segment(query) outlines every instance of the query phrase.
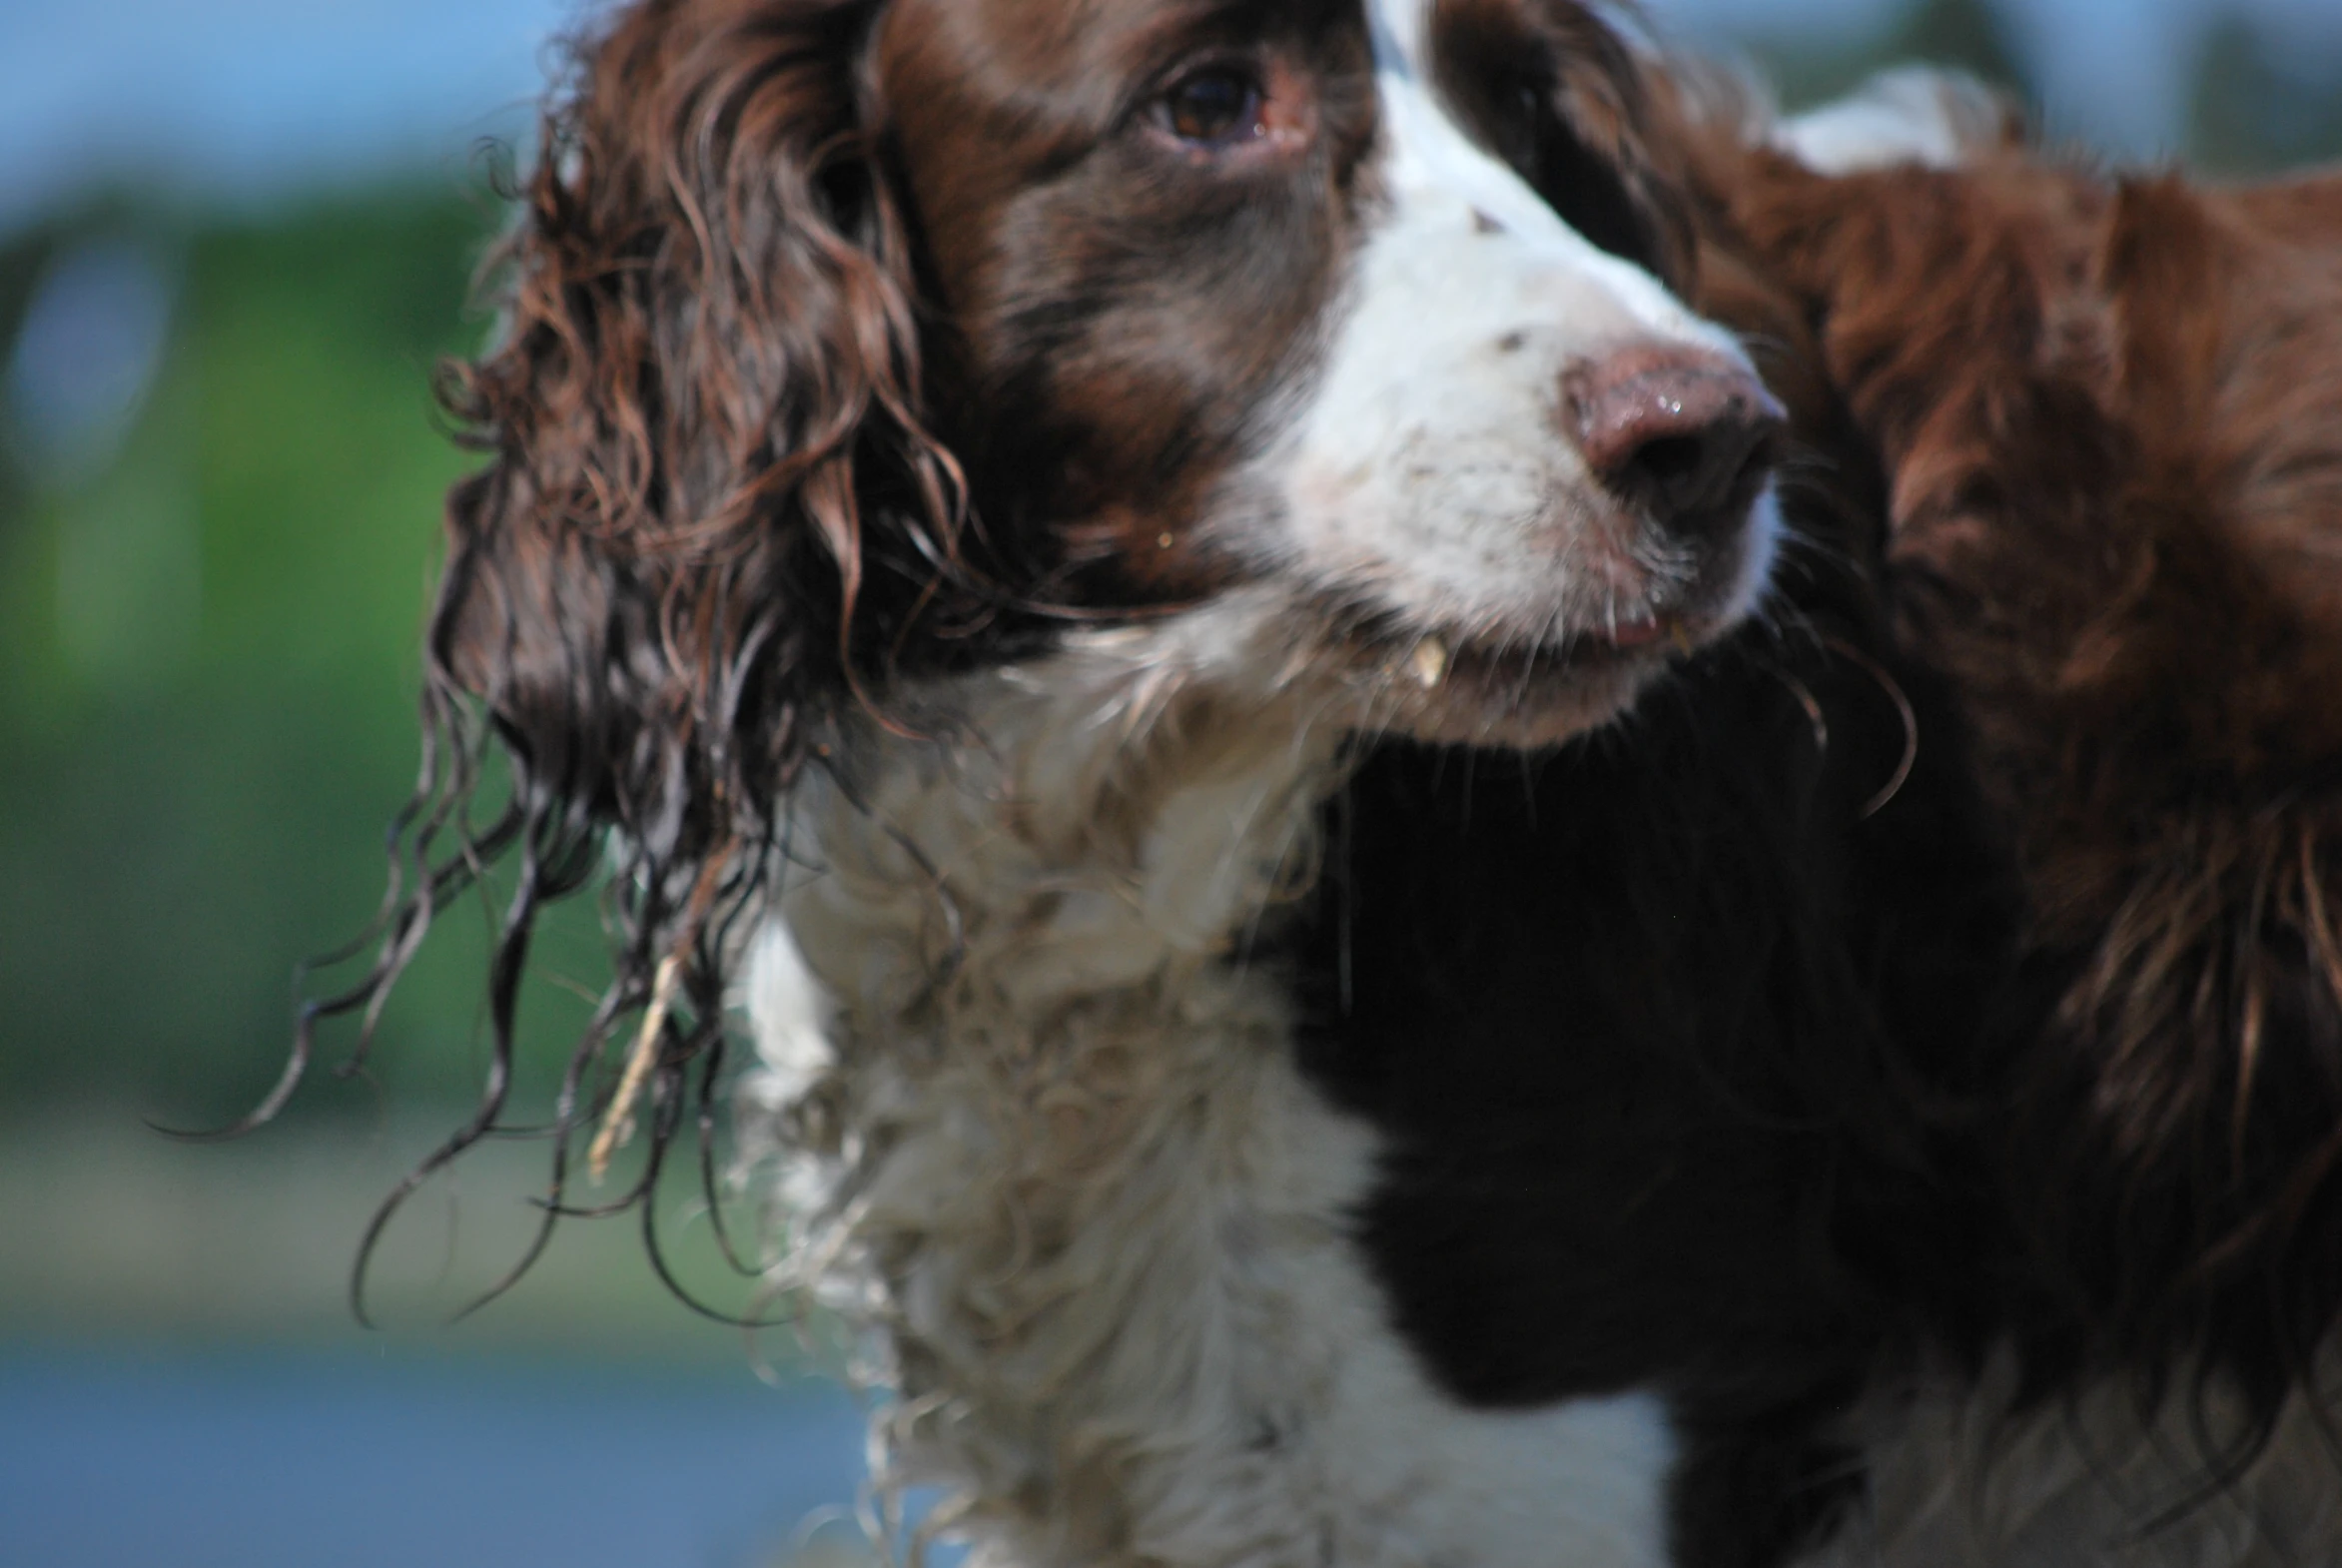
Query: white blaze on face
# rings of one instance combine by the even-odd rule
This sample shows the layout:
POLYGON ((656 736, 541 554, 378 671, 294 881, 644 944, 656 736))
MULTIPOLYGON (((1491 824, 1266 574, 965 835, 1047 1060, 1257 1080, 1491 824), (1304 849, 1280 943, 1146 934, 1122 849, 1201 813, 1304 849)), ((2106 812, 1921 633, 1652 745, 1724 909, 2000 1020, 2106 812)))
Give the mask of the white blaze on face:
POLYGON ((1436 97, 1425 61, 1429 0, 1372 0, 1381 129, 1364 234, 1318 370, 1289 430, 1256 471, 1279 500, 1278 563, 1319 587, 1363 598, 1420 625, 1461 627, 1515 641, 1557 641, 1617 613, 1640 587, 1620 579, 1617 504, 1598 486, 1567 427, 1564 375, 1631 344, 1695 347, 1746 364, 1730 335, 1693 315, 1650 273, 1597 247, 1570 228, 1518 174, 1470 140, 1436 97), (1612 548, 1581 547, 1607 529, 1612 548))

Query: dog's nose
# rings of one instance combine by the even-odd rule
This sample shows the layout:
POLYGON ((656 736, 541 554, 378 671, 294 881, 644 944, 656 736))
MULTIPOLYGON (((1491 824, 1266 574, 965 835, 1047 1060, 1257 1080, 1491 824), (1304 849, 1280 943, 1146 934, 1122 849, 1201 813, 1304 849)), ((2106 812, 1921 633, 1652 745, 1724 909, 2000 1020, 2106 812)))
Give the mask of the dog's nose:
POLYGON ((1780 404, 1748 370, 1716 354, 1673 346, 1646 346, 1622 351, 1573 375, 1568 389, 1577 441, 1597 477, 1620 497, 1648 509, 1662 526, 1692 531, 1735 523, 1769 470, 1786 416, 1780 404))

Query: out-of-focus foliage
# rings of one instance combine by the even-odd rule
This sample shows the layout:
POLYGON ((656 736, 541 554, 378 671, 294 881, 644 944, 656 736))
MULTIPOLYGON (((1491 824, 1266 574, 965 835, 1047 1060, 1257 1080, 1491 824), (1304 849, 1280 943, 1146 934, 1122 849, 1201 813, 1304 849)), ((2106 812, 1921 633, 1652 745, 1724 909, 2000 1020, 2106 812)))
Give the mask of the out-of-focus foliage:
MULTIPOLYGON (((441 493, 467 460, 435 425, 428 391, 433 363, 483 330, 465 308, 469 278, 496 218, 485 201, 389 190, 243 224, 192 228, 118 209, 97 210, 16 244, 0 262, 0 347, 40 286, 78 248, 109 247, 147 258, 173 302, 161 363, 125 436, 96 464, 38 449, 40 409, 18 406, 0 503, 0 1113, 35 1097, 106 1095, 180 1122, 228 1117, 271 1082, 289 1041, 294 965, 360 929, 383 890, 382 829, 415 771, 417 650, 441 493)), ((479 920, 451 917, 386 1024, 383 1058, 415 1090, 468 1094, 478 1075, 479 920)), ((355 1092, 324 1089, 303 1105, 350 1105, 355 1092)), ((594 944, 590 931, 573 946, 588 973, 594 944)), ((556 933, 549 968, 573 957, 556 933)))

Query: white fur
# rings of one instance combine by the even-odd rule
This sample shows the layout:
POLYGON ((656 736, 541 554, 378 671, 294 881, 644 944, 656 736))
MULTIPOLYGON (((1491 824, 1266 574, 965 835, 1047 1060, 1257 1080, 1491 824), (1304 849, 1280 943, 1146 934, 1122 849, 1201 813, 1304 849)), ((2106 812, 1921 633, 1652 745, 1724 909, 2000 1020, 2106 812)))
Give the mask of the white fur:
POLYGON ((1818 173, 1836 175, 1907 164, 1936 169, 1955 169, 2010 137, 2008 106, 1971 77, 1934 68, 1908 67, 1879 73, 1850 96, 1780 123, 1772 133, 1775 144, 1818 173))
POLYGON ((767 1072, 749 1096, 802 1213, 785 1285, 811 1281, 875 1334, 898 1399, 882 1426, 893 1479, 950 1485, 985 1561, 1027 1565, 1199 1565, 1657 1568, 1671 1439, 1654 1399, 1589 1400, 1528 1414, 1473 1413, 1440 1394, 1396 1336, 1350 1235, 1350 1215, 1375 1176, 1375 1133, 1327 1104, 1295 1070, 1284 987, 1247 959, 1246 940, 1313 871, 1313 809, 1339 777, 1339 701, 1277 671, 1273 606, 1241 596, 1163 626, 1091 634, 1045 664, 974 678, 946 696, 971 724, 956 744, 871 737, 845 789, 816 782, 799 803, 816 868, 795 873, 782 905, 794 937, 762 940, 746 988, 767 1072), (834 1055, 820 1056, 809 975, 834 999, 834 1055))
MULTIPOLYGON (((1302 396, 1290 429, 1256 464, 1253 480, 1274 494, 1267 536, 1255 515, 1240 514, 1222 543, 1320 586, 1364 595, 1416 627, 1454 627, 1515 644, 1555 643, 1648 613, 1650 592, 1673 585, 1652 541, 1605 549, 1600 536, 1625 531, 1568 431, 1562 403, 1565 372, 1635 344, 1693 347, 1745 368, 1749 364, 1731 335, 1693 315, 1645 270, 1601 250, 1568 227, 1516 173, 1474 144, 1448 117, 1423 77, 1423 0, 1377 0, 1375 38, 1383 141, 1374 176, 1380 201, 1336 314, 1320 372, 1302 396)), ((1740 612, 1760 588, 1779 522, 1769 496, 1751 519, 1740 612)))

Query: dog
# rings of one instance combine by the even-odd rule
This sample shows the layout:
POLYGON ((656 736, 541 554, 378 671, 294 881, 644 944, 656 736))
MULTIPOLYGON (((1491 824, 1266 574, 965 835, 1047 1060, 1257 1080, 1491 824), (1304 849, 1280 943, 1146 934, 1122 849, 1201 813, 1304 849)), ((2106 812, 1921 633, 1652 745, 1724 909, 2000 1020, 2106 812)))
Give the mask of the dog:
MULTIPOLYGON (((622 972, 603 1019, 648 1015, 650 1124, 671 1129, 719 1052, 728 992, 744 991, 767 1067, 745 1090, 784 1144, 798 1266, 881 1338, 897 1477, 950 1482, 959 1526, 1020 1563, 1499 1562, 1558 1549, 1588 1565, 1662 1560, 1675 1444, 1662 1397, 1632 1376, 1482 1390, 1377 1278, 1418 1265, 1352 1233, 1412 1130, 1377 1113, 1357 1077, 1370 1048, 1338 1038, 1369 1006, 1368 929, 1322 964, 1310 905, 1368 741, 1522 756, 1598 727, 1756 607, 1782 527, 1770 480, 1780 413, 1736 339, 1683 304, 1691 241, 1630 43, 1573 1, 1097 5, 1047 0, 645 0, 620 8, 580 54, 521 205, 501 343, 453 378, 448 402, 489 460, 449 501, 449 555, 428 645, 449 782, 476 773, 464 704, 478 702, 514 770, 511 811, 479 836, 518 876, 491 1006, 502 1048, 534 911, 616 860, 622 972)), ((597 1038, 564 1098, 598 1110, 619 1092, 594 1078, 597 1038)))
MULTIPOLYGON (((2060 1417, 1970 1476, 1992 1520, 1965 1549, 1974 1561, 2318 1562, 2342 1554, 2342 1479, 2329 1438, 2333 1342, 2342 1275, 2342 178, 2329 174, 2223 191, 2165 173, 2123 177, 2028 148, 1977 94, 1909 77, 1761 148, 1711 141, 1709 232, 1742 251, 1743 326, 1782 349, 1776 382, 1826 384, 1799 435, 1838 464, 1875 469, 1884 500, 1878 571, 1900 649, 1941 680, 1996 856, 2016 873, 2018 924, 1972 1064, 1970 1158, 1999 1193, 1989 1288, 1959 1307, 2028 1398, 2053 1390, 2060 1417)), ((1884 1513, 1940 1508, 1945 1478, 1912 1471, 1884 1513)), ((1973 1331, 1939 1323, 1940 1345, 1973 1331)))
MULTIPOLYGON (((448 560, 429 635, 429 755, 407 836, 422 873, 367 983, 316 1013, 375 1007, 454 889, 497 861, 515 877, 490 981, 497 1063, 478 1114, 433 1165, 502 1125, 519 976, 542 908, 607 876, 619 970, 565 1083, 550 1215, 562 1212, 573 1136, 649 1118, 645 1199, 677 1134, 730 1092, 760 1189, 786 1199, 782 1283, 827 1299, 870 1336, 889 1486, 940 1481, 984 1560, 1033 1564, 1683 1563, 2063 1561, 2154 1520, 2053 1418, 2087 1403, 2152 1468, 2163 1428, 2119 1399, 2174 1353, 2225 1389, 2248 1368, 2209 1335, 2151 1338, 2152 1276, 2047 1289, 2114 1186, 2023 1187, 2063 1144, 2051 1116, 2013 1138, 1983 1113, 2061 1071, 2067 1113, 2105 1081, 2058 1011, 2038 873, 2013 822, 2037 803, 1986 722, 2009 699, 1903 588, 1915 462, 1814 329, 1796 221, 1766 221, 1762 179, 1855 193, 1698 116, 1647 44, 1574 0, 1092 6, 1069 0, 636 0, 580 49, 508 244, 501 340, 448 378, 447 404, 488 462, 450 496, 448 560), (505 809, 436 860, 494 748, 513 779, 505 809), (1985 1457, 2052 1449, 2051 1482, 2007 1504, 1985 1457), (760 1060, 736 1086, 724 1060, 729 1007, 748 1013, 760 1060)), ((2298 1367, 2270 1391, 2243 1384, 2255 1433, 2294 1436, 2298 1367)), ((2272 1437, 2256 1476, 2300 1452, 2272 1437)))

